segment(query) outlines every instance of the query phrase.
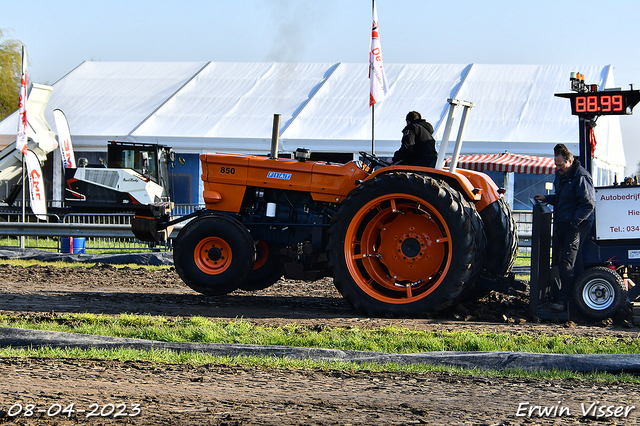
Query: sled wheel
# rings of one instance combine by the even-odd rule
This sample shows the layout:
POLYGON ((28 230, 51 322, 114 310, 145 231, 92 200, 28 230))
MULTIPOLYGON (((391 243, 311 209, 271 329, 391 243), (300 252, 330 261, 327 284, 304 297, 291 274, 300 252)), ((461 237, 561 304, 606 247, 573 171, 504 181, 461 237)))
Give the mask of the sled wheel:
POLYGON ((254 256, 255 251, 253 241, 247 229, 238 221, 228 216, 219 214, 209 214, 190 221, 180 232, 174 246, 174 264, 177 272, 184 282, 195 291, 208 295, 222 295, 234 291, 247 277, 253 268, 254 256))
POLYGON ((587 270, 578 277, 574 283, 573 298, 576 306, 580 312, 587 318, 593 320, 599 320, 615 316, 619 309, 624 306, 627 300, 627 295, 623 280, 617 272, 606 267, 595 267, 587 270))
POLYGON ((356 188, 343 203, 332 221, 328 248, 334 283, 345 299, 357 309, 371 316, 422 316, 440 311, 450 305, 477 274, 475 258, 482 239, 482 230, 474 227, 469 212, 461 202, 459 194, 447 184, 422 174, 396 172, 377 176, 356 188))
POLYGON ((280 253, 276 245, 260 240, 255 244, 256 258, 253 269, 246 280, 240 285, 240 289, 248 291, 255 291, 267 288, 277 282, 282 276, 284 272, 284 258, 280 253))
POLYGON ((516 224, 511 211, 503 197, 483 209, 480 213, 483 222, 486 240, 486 257, 484 269, 488 272, 500 276, 504 276, 510 273, 517 256, 518 244, 516 229, 516 224))

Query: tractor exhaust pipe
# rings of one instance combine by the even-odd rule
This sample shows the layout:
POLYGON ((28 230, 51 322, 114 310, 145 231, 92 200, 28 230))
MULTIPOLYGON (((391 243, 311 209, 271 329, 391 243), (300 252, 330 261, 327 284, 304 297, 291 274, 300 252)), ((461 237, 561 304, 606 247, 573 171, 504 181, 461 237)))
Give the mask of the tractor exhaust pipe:
POLYGON ((280 126, 281 114, 274 114, 271 146, 270 159, 277 159, 278 157, 279 134, 280 130, 280 126))

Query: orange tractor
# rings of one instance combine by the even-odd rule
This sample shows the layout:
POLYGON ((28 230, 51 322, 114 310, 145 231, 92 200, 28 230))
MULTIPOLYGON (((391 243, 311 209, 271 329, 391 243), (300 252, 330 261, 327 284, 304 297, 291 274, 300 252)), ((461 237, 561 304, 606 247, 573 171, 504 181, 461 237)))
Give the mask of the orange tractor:
POLYGON ((329 276, 346 301, 359 311, 370 316, 420 317, 440 312, 461 298, 482 296, 491 287, 508 287, 514 278, 510 272, 517 252, 517 240, 514 220, 501 192, 489 177, 480 172, 390 165, 374 155, 361 152, 361 159, 342 164, 309 160, 309 150, 298 149, 293 158, 277 158, 277 140, 270 156, 219 154, 201 154, 206 209, 172 220, 167 206, 153 206, 137 211, 132 227, 137 238, 147 241, 161 241, 169 235, 174 224, 188 219, 174 242, 174 265, 179 275, 190 288, 206 295, 224 295, 237 289, 258 290, 274 284, 283 274, 288 278, 308 280, 329 276))

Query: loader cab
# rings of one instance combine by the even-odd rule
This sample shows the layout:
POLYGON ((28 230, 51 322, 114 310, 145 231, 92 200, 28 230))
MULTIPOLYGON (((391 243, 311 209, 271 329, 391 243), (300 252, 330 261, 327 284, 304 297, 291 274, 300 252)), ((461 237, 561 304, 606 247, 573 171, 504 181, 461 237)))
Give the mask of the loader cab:
POLYGON ((81 158, 78 159, 78 167, 65 169, 65 187, 64 196, 65 206, 77 211, 102 212, 130 211, 135 204, 151 204, 161 201, 169 201, 171 194, 171 184, 169 172, 169 163, 175 159, 172 149, 162 145, 110 141, 107 146, 107 161, 100 160, 100 164, 89 164, 81 158))
POLYGON ((167 146, 154 144, 144 144, 110 141, 108 145, 107 162, 107 168, 112 169, 131 169, 155 182, 163 188, 163 197, 168 197, 170 185, 169 172, 169 163, 174 161, 175 157, 174 151, 167 146))

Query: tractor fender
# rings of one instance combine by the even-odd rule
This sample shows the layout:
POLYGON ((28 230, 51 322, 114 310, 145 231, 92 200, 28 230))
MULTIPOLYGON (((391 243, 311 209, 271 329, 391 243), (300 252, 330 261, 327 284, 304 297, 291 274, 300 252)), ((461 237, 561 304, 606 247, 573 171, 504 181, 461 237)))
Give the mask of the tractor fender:
MULTIPOLYGON (((437 178, 441 178, 461 192, 471 201, 476 203, 482 200, 484 188, 481 186, 477 186, 464 174, 458 169, 456 173, 452 173, 447 170, 442 170, 433 168, 416 166, 389 166, 377 170, 366 178, 365 180, 373 179, 381 174, 392 173, 397 171, 406 172, 415 172, 420 174, 432 176, 437 178)), ((480 184, 482 179, 474 179, 480 184)))
POLYGON ((480 212, 490 205, 504 196, 498 192, 498 187, 489 176, 481 172, 463 169, 456 169, 456 172, 466 177, 471 183, 473 187, 482 189, 481 199, 475 203, 477 211, 480 212))

